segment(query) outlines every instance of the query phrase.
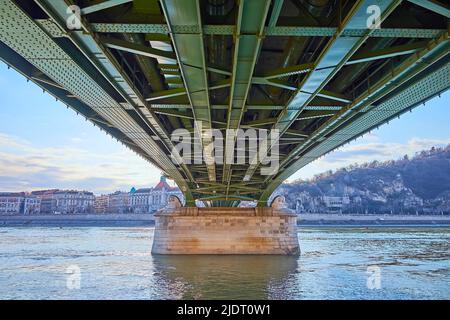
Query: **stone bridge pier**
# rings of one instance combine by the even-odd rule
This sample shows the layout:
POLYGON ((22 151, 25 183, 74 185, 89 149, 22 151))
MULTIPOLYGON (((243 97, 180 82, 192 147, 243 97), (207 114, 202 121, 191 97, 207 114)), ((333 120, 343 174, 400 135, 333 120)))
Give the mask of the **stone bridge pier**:
POLYGON ((299 255, 300 251, 297 234, 297 216, 286 209, 274 207, 240 208, 216 207, 201 208, 195 207, 168 207, 155 214, 155 230, 152 250, 152 254, 259 254, 282 255, 299 255))

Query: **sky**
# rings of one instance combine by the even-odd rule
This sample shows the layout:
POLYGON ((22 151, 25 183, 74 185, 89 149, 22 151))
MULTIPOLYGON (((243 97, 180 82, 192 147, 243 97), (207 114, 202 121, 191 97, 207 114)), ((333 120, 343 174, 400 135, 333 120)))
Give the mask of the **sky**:
MULTIPOLYGON (((0 191, 28 191, 51 188, 88 190, 98 194, 109 193, 117 190, 128 191, 133 187, 151 187, 159 181, 160 170, 156 168, 92 124, 61 103, 16 72, 0 62, 0 191)), ((450 92, 446 92, 441 98, 437 97, 409 113, 339 149, 315 161, 297 172, 289 180, 312 178, 315 175, 328 170, 333 170, 356 163, 397 159, 406 154, 410 156, 419 151, 436 146, 443 146, 450 143, 450 92)))

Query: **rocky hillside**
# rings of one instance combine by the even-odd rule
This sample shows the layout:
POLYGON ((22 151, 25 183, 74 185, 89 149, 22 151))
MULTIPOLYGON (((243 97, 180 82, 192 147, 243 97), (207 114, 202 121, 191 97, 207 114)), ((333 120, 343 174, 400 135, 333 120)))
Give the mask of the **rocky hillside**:
POLYGON ((406 156, 400 160, 383 162, 374 162, 361 165, 355 165, 332 172, 322 174, 309 181, 296 181, 292 183, 282 185, 277 192, 285 195, 287 202, 291 208, 301 212, 329 212, 358 213, 408 213, 423 214, 450 213, 450 145, 445 148, 436 148, 418 153, 411 159, 406 156))

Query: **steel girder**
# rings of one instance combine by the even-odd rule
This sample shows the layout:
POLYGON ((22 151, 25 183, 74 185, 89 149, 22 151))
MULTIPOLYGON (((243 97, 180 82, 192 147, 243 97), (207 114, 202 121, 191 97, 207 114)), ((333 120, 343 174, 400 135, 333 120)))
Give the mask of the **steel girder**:
POLYGON ((195 125, 197 132, 197 136, 200 137, 204 158, 208 171, 208 177, 210 181, 216 181, 216 172, 213 151, 213 136, 204 135, 202 129, 207 130, 212 129, 208 78, 202 29, 202 22, 201 18, 200 5, 198 0, 162 0, 161 3, 167 22, 180 69, 185 85, 187 94, 191 104, 192 110, 196 124, 201 122, 201 127, 195 125), (179 24, 196 27, 201 31, 197 34, 173 34, 172 29, 179 24))
POLYGON ((108 38, 104 37, 100 39, 102 43, 109 48, 120 50, 140 55, 146 56, 152 58, 162 58, 175 61, 177 56, 171 52, 150 48, 150 47, 114 38, 108 38))
MULTIPOLYGON (((135 24, 113 23, 92 23, 93 32, 104 33, 155 33, 165 35, 169 33, 167 24, 135 24)), ((286 26, 273 26, 271 27, 266 27, 264 33, 267 36, 315 37, 332 37, 338 32, 338 28, 330 27, 308 27, 286 26)), ((383 28, 381 29, 375 29, 370 35, 371 37, 382 38, 434 38, 446 30, 434 29, 393 28, 383 28)), ((232 36, 235 29, 234 25, 205 25, 202 30, 205 35, 227 35, 232 36)), ((173 28, 173 33, 200 33, 199 29, 194 27, 178 25, 173 28)), ((342 36, 363 36, 367 33, 367 29, 347 29, 342 32, 342 36)))
POLYGON ((449 63, 450 53, 450 45, 447 31, 437 39, 432 41, 421 51, 412 56, 371 87, 351 104, 340 111, 292 151, 289 158, 285 159, 279 166, 283 169, 280 174, 270 180, 266 178, 267 187, 259 200, 259 205, 264 206, 273 191, 286 179, 298 170, 316 159, 359 136, 433 97, 447 90, 450 86, 450 67, 449 63), (374 105, 374 102, 388 96, 380 105, 374 105))
MULTIPOLYGON (((233 58, 233 66, 229 105, 227 115, 227 129, 231 129, 235 130, 239 128, 246 103, 253 76, 255 65, 258 58, 261 46, 264 27, 271 1, 269 0, 242 0, 239 4, 239 8, 236 26, 235 42, 233 58)), ((231 178, 231 167, 230 160, 234 159, 235 135, 231 136, 227 134, 225 141, 225 162, 223 166, 223 173, 222 182, 227 185, 227 189, 226 194, 228 194, 231 178)), ((275 10, 276 17, 272 17, 272 23, 276 23, 276 21, 280 10, 275 10)), ((276 8, 280 7, 277 4, 276 8)))
MULTIPOLYGON (((285 109, 280 115, 277 122, 272 128, 280 131, 280 136, 286 132, 308 104, 322 91, 325 86, 351 58, 352 56, 370 36, 374 29, 367 29, 367 10, 374 2, 370 0, 361 0, 356 3, 342 22, 338 32, 331 38, 320 56, 315 63, 312 71, 304 79, 297 90, 297 93, 293 94, 288 103, 285 109), (348 37, 342 34, 346 29, 362 29, 367 31, 363 36, 348 37)), ((382 0, 377 2, 377 5, 380 9, 380 22, 384 21, 401 2, 401 0, 382 0)), ((258 161, 252 161, 244 177, 245 182, 250 180, 259 166, 266 159, 258 159, 258 161)), ((272 146, 264 145, 260 147, 270 150, 272 146)))
MULTIPOLYGON (((345 63, 345 66, 361 63, 365 63, 378 60, 391 58, 404 55, 408 55, 418 51, 424 47, 427 42, 425 40, 417 43, 412 43, 383 49, 361 54, 354 55, 350 60, 345 63)), ((292 75, 309 73, 314 70, 314 64, 304 64, 302 65, 295 65, 277 69, 267 73, 260 77, 253 77, 252 82, 256 84, 263 84, 278 87, 289 90, 295 91, 299 88, 291 84, 274 79, 280 78, 284 78, 292 75)), ((325 96, 328 98, 326 94, 317 94, 317 96, 325 96)), ((343 102, 350 102, 346 100, 336 100, 343 102)), ((327 69, 335 66, 328 66, 323 69, 327 69)), ((315 71, 319 71, 322 69, 315 69, 315 71)))
MULTIPOLYGON (((141 126, 153 131, 154 134, 148 138, 155 140, 153 136, 165 146, 163 150, 156 144, 158 152, 151 153, 148 155, 166 158, 164 163, 168 164, 168 160, 173 163, 167 170, 167 166, 158 166, 176 182, 180 181, 180 187, 185 193, 186 203, 189 205, 194 205, 194 201, 190 189, 187 185, 194 183, 194 179, 190 171, 180 158, 174 157, 170 157, 171 152, 174 148, 174 145, 160 120, 154 114, 144 98, 136 88, 134 82, 124 72, 121 64, 111 55, 98 37, 94 37, 89 25, 85 19, 81 18, 82 29, 69 32, 65 32, 67 14, 70 10, 69 7, 72 1, 34 0, 53 20, 56 27, 44 28, 48 32, 57 38, 59 36, 54 30, 58 28, 64 32, 63 36, 69 38, 81 52, 121 94, 125 98, 128 103, 123 105, 126 110, 133 110, 138 114, 138 118, 142 121, 141 126), (184 176, 179 173, 184 172, 184 176)), ((102 10, 100 5, 97 11, 102 10)), ((135 45, 131 42, 131 46, 135 45)))
POLYGON ((99 127, 103 131, 110 135, 114 138, 139 155, 156 166, 159 166, 154 160, 146 155, 145 151, 135 144, 126 136, 121 132, 115 128, 97 113, 93 111, 90 107, 72 95, 65 89, 46 76, 34 66, 7 46, 0 41, 0 59, 28 79, 32 81, 44 91, 52 95, 58 101, 60 101, 77 113, 82 115, 95 126, 99 127))
POLYGON ((405 55, 409 55, 414 53, 425 47, 428 42, 426 41, 422 41, 417 43, 413 43, 382 49, 360 54, 355 54, 345 65, 351 65, 359 63, 364 63, 381 59, 385 59, 405 55))
POLYGON ((87 7, 81 9, 81 14, 84 15, 90 14, 96 12, 117 6, 123 4, 128 3, 134 1, 132 0, 107 0, 97 4, 87 7))
MULTIPOLYGON (((201 21, 216 21, 207 10, 208 2, 189 0, 162 0, 163 14, 155 0, 151 3, 152 17, 139 16, 139 10, 149 10, 148 1, 124 0, 86 1, 95 5, 82 8, 82 31, 66 30, 67 7, 76 1, 34 0, 50 18, 33 19, 24 27, 25 34, 32 25, 51 40, 36 36, 33 43, 23 45, 19 41, 29 42, 27 36, 10 29, 11 22, 6 20, 10 33, 0 29, 0 37, 15 37, 15 49, 30 50, 34 47, 36 52, 21 56, 0 42, 0 57, 42 87, 172 176, 186 195, 189 205, 193 205, 193 197, 221 205, 234 205, 235 201, 257 199, 264 204, 269 194, 282 180, 307 163, 409 108, 417 101, 421 101, 448 87, 448 68, 443 68, 442 60, 449 47, 441 47, 442 38, 425 45, 417 40, 435 38, 444 31, 435 29, 367 29, 363 17, 358 21, 358 8, 363 12, 365 4, 381 5, 384 17, 399 1, 376 0, 348 2, 345 8, 346 16, 338 28, 326 27, 277 26, 278 16, 283 8, 283 0, 258 1, 259 14, 254 9, 243 15, 244 6, 254 0, 235 1, 242 6, 237 25, 203 25, 201 21), (258 128, 272 125, 287 126, 279 141, 282 146, 281 167, 278 175, 264 177, 247 175, 247 165, 234 165, 228 168, 214 167, 214 174, 205 164, 185 166, 182 162, 170 164, 169 152, 173 147, 164 125, 175 128, 180 124, 193 133, 191 121, 203 118, 203 128, 258 128), (304 52, 298 61, 304 65, 279 64, 273 60, 274 70, 267 72, 264 63, 272 50, 278 53, 277 43, 285 43, 284 36, 313 38, 297 40, 304 41, 327 43, 319 58, 309 64, 304 52), (231 37, 209 37, 209 35, 234 35, 236 46, 226 48, 236 51, 231 72, 216 65, 217 59, 207 64, 203 39, 208 38, 208 50, 216 50, 213 42, 219 38, 228 44, 231 37), (337 73, 342 66, 360 63, 348 70, 365 69, 371 81, 358 81, 353 90, 347 85, 345 91, 335 83, 336 78, 346 80, 345 73, 337 73), (212 106, 208 91, 232 86, 234 94, 228 102, 221 92, 212 106), (161 85, 154 88, 142 62, 152 62, 161 85), (282 105, 292 93, 318 98, 303 103, 282 105), (281 97, 265 96, 266 87, 250 84, 261 84, 283 88, 281 97), (250 24, 257 28, 255 14, 261 18, 260 30, 240 34, 242 24, 250 24), (236 127, 228 119, 220 121, 224 114, 230 117, 234 102, 244 107, 236 109, 236 127), (125 3, 132 13, 116 17, 120 10, 111 9, 125 3), (208 72, 219 74, 226 79, 208 83, 208 72), (388 70, 389 63, 408 61, 402 68, 388 70), (101 18, 105 9, 104 21, 116 21, 120 23, 87 23, 101 18), (365 39, 369 40, 363 54, 356 51, 365 39), (163 22, 165 17, 168 24, 134 24, 140 21, 163 22), (249 52, 248 59, 238 59, 242 48, 249 52), (265 39, 264 54, 258 60, 262 39, 265 39), (258 110, 283 111, 277 119, 278 112, 265 112, 258 117, 258 110), (247 105, 245 100, 251 89, 252 105, 247 105), (290 131, 289 124, 296 122, 298 129, 290 131), (257 44, 244 40, 245 36, 253 37, 257 44), (55 60, 52 54, 69 53, 69 58, 56 55, 55 60), (271 12, 271 17, 262 16, 261 11, 271 12), (242 122, 242 115, 248 111, 247 121, 242 122), (431 81, 439 82, 436 88, 431 88, 431 81), (423 63, 435 61, 429 69, 423 63), (209 178, 213 175, 221 180, 216 182, 209 178), (169 7, 178 11, 168 15, 169 7), (371 63, 380 59, 390 59, 379 63, 371 63), (243 75, 244 81, 239 82, 238 74, 243 75), (229 178, 222 182, 221 173, 229 178), (41 53, 37 60, 31 55, 41 53), (276 68, 280 65, 290 65, 285 68, 276 68), (192 62, 182 63, 186 57, 192 62), (399 42, 392 38, 405 38, 399 42), (385 82, 373 83, 381 78, 385 82), (289 112, 297 116, 287 117, 289 112), (261 71, 254 75, 253 69, 261 71), (280 122, 286 117, 287 123, 280 122), (367 86, 367 92, 361 92, 367 86)), ((9 0, 28 17, 41 16, 38 9, 21 1, 9 0)), ((436 23, 428 23, 443 28, 445 19, 420 8, 415 8, 424 14, 424 20, 435 18, 436 23)), ((445 6, 433 7, 438 1, 424 1, 421 6, 445 16, 445 6)), ((217 21, 232 21, 230 15, 217 21)), ((5 17, 10 20, 16 18, 8 13, 5 17)))
MULTIPOLYGON (((140 97, 136 96, 126 80, 117 84, 112 81, 114 76, 120 76, 120 72, 113 75, 106 73, 105 68, 97 61, 88 61, 84 59, 95 55, 78 55, 73 52, 69 54, 57 43, 53 39, 50 33, 38 24, 13 2, 9 0, 0 0, 0 12, 2 23, 0 31, 0 40, 45 74, 56 83, 70 92, 113 126, 118 129, 149 156, 153 158, 156 164, 175 180, 187 195, 188 203, 191 197, 188 184, 170 158, 147 133, 158 128, 158 123, 142 116, 135 106, 140 106, 140 97)), ((91 47, 98 48, 95 43, 90 42, 91 47)), ((65 2, 57 2, 57 4, 66 6, 65 2)), ((113 70, 110 64, 108 71, 113 70)), ((97 55, 104 51, 98 50, 97 55)), ((66 7, 62 12, 66 13, 66 7)), ((101 63, 106 63, 103 59, 101 63)))

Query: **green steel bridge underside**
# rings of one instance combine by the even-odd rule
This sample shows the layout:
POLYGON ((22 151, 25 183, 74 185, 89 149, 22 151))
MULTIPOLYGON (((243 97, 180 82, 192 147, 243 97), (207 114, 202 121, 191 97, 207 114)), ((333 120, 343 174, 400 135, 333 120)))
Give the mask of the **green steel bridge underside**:
MULTIPOLYGON (((186 196, 186 206, 194 206, 197 199, 213 206, 234 206, 240 201, 257 201, 263 207, 277 186, 298 170, 318 158, 442 93, 450 87, 449 50, 449 27, 450 9, 443 1, 421 0, 189 0, 0 0, 0 58, 30 80, 153 164, 176 182, 186 196), (188 164, 172 160, 170 155, 175 143, 170 136, 175 129, 197 130, 194 121, 201 121, 203 129, 279 129, 280 170, 272 176, 261 175, 262 158, 250 164, 188 164), (378 12, 381 26, 373 29, 367 20, 378 12)), ((211 142, 211 137, 203 136, 196 142, 205 152, 211 142)))

